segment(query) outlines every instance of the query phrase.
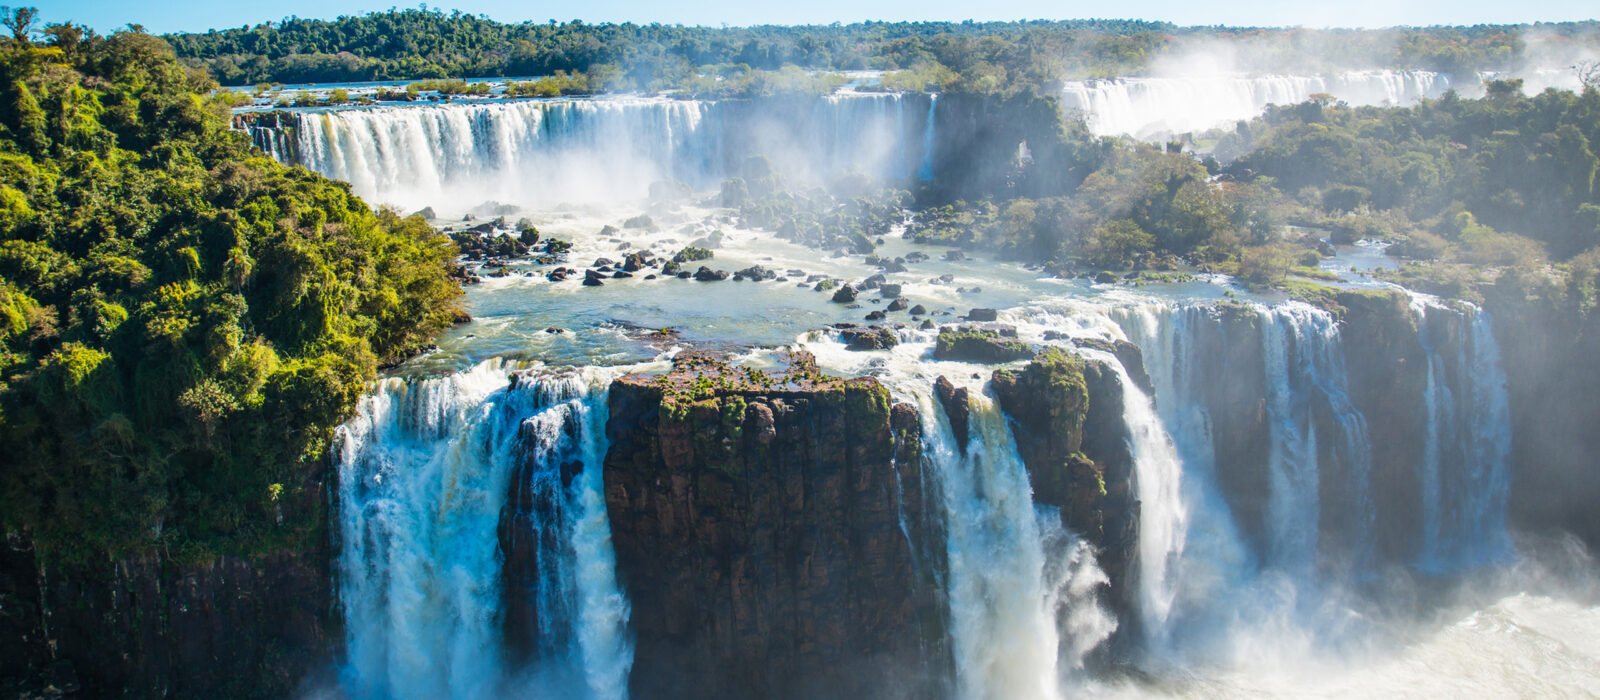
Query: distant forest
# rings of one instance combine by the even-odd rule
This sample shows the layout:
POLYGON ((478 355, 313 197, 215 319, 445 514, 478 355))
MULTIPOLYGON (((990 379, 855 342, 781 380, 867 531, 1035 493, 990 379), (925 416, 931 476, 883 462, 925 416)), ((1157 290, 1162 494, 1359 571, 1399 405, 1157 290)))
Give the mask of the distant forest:
POLYGON ((207 68, 224 85, 553 75, 558 72, 612 75, 620 87, 643 89, 683 82, 689 75, 713 67, 775 70, 785 66, 833 70, 950 70, 982 82, 1027 83, 1071 77, 1104 77, 1139 73, 1160 57, 1214 39, 1223 39, 1271 70, 1315 70, 1329 66, 1407 68, 1453 72, 1513 68, 1526 58, 1530 36, 1558 44, 1586 41, 1599 34, 1600 23, 1340 30, 1180 27, 1166 23, 1129 20, 982 22, 870 22, 846 25, 725 28, 571 22, 503 24, 481 16, 430 9, 395 9, 328 21, 293 18, 252 26, 164 36, 184 62, 207 68))

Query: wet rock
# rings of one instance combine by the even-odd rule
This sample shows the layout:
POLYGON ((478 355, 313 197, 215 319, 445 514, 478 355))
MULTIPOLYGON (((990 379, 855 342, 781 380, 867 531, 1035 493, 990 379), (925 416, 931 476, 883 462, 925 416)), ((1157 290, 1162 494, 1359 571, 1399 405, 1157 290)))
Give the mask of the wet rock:
POLYGON ((847 284, 839 288, 832 296, 832 301, 836 303, 850 303, 855 301, 858 295, 857 290, 852 286, 847 284))
POLYGON ((904 310, 908 308, 908 300, 902 297, 894 299, 886 308, 887 311, 892 312, 904 310))
POLYGON ((687 352, 666 377, 623 378, 614 383, 608 401, 610 446, 604 464, 606 507, 612 526, 618 581, 631 605, 635 652, 630 684, 657 697, 936 697, 941 670, 949 667, 948 629, 938 576, 944 571, 942 522, 921 489, 920 425, 913 407, 893 404, 886 389, 875 380, 816 378, 814 363, 798 363, 772 381, 687 352), (710 394, 689 390, 698 385, 712 386, 710 394))
POLYGON ((621 270, 617 270, 610 276, 614 279, 624 279, 631 278, 635 275, 626 271, 621 270))
POLYGON ((1014 338, 1004 337, 1000 331, 970 326, 941 328, 934 349, 934 357, 939 359, 991 364, 1008 362, 1030 358, 1033 354, 1032 347, 1014 338))
POLYGON ((989 308, 972 308, 968 313, 966 317, 968 320, 980 322, 992 322, 998 320, 998 310, 989 308))
POLYGON ((898 284, 888 284, 886 283, 879 286, 879 294, 884 298, 892 298, 899 297, 903 291, 902 285, 898 284))
POLYGON ((776 273, 765 268, 759 265, 756 265, 739 271, 738 274, 755 281, 761 281, 776 278, 776 273))
POLYGON ((967 260, 966 254, 960 250, 949 250, 944 253, 943 258, 944 260, 954 262, 967 260))
POLYGON ((705 266, 701 266, 693 275, 694 279, 698 281, 720 281, 729 279, 729 272, 722 270, 714 270, 705 266))
POLYGON ((891 329, 875 326, 863 328, 846 328, 841 330, 841 338, 849 350, 864 351, 889 349, 897 345, 898 339, 891 329))
POLYGON ((925 306, 921 304, 917 304, 909 309, 909 314, 916 316, 924 316, 928 314, 928 311, 925 306))
POLYGON ((1114 283, 1118 280, 1115 275, 1106 271, 1102 271, 1095 275, 1094 280, 1096 284, 1110 284, 1114 283))
POLYGON ((958 388, 944 376, 939 376, 935 383, 935 394, 944 410, 949 421, 958 447, 962 454, 966 454, 970 435, 969 431, 970 417, 969 390, 964 387, 958 388))
POLYGON ((866 314, 865 320, 870 321, 881 321, 886 319, 886 312, 879 310, 875 310, 866 314))
POLYGON ((598 268, 608 267, 614 265, 614 261, 604 257, 600 257, 595 260, 591 267, 598 268))

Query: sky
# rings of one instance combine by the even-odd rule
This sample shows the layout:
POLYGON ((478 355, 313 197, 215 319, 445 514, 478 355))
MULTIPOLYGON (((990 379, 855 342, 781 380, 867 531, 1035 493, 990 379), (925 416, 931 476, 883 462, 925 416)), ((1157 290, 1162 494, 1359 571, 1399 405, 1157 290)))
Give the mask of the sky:
MULTIPOLYGON (((737 2, 698 0, 588 0, 533 3, 526 0, 436 0, 429 6, 484 15, 503 21, 583 20, 587 22, 624 21, 706 25, 817 24, 871 20, 987 20, 1116 18, 1160 20, 1186 25, 1308 26, 1373 27, 1404 25, 1513 23, 1594 19, 1600 16, 1600 2, 1566 0, 1347 0, 1340 2, 1297 0, 1119 0, 1115 2, 1070 2, 1062 0, 746 0, 737 2)), ((274 0, 266 3, 223 0, 11 0, 6 4, 38 6, 45 22, 71 20, 106 32, 135 22, 156 33, 235 27, 288 17, 327 18, 384 9, 398 4, 393 0, 274 0)))

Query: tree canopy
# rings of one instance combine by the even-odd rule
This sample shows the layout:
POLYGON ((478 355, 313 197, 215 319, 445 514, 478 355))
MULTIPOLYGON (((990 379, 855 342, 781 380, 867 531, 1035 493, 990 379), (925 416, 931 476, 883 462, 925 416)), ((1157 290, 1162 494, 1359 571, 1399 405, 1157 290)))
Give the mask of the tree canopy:
POLYGON ((72 25, 51 25, 38 45, 29 31, 0 41, 0 330, 0 516, 8 530, 26 532, 40 546, 63 554, 165 552, 173 556, 239 550, 315 535, 322 495, 310 478, 335 425, 344 420, 381 363, 403 357, 458 317, 459 286, 451 279, 455 247, 420 219, 373 211, 343 184, 271 161, 230 128, 229 111, 205 71, 181 64, 165 40, 133 30, 102 37, 72 25))

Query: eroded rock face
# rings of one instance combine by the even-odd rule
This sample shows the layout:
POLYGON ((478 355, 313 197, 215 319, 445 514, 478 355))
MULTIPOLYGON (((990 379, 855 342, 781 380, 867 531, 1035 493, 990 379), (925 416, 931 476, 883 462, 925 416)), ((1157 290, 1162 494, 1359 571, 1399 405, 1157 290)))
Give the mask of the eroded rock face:
POLYGON ((924 493, 917 412, 908 405, 892 406, 887 389, 873 379, 821 378, 809 356, 798 355, 787 372, 776 376, 729 367, 714 357, 686 352, 666 377, 631 376, 618 381, 611 391, 605 483, 620 580, 631 602, 636 649, 630 689, 635 698, 793 697, 797 698, 922 697, 939 693, 949 675, 945 603, 935 573, 943 570, 943 536, 933 499, 924 493))
POLYGON ((290 552, 250 557, 217 557, 202 562, 180 563, 151 556, 114 562, 43 563, 14 539, 0 558, 0 653, 0 690, 17 693, 16 697, 58 697, 75 686, 81 693, 69 697, 285 698, 319 682, 339 644, 337 626, 331 624, 333 595, 329 551, 290 552))
MULTIPOLYGON (((1121 620, 1131 620, 1135 593, 1132 578, 1137 546, 1137 504, 1135 500, 1133 460, 1128 448, 1128 432, 1123 417, 1122 388, 1117 373, 1097 361, 1083 359, 1055 346, 1039 353, 1022 370, 998 370, 991 381, 1000 404, 1010 420, 1016 442, 1034 490, 1035 503, 1059 508, 1063 526, 1079 534, 1096 547, 1098 561, 1111 582, 1102 597, 1121 620)), ((1123 623, 1118 636, 1130 639, 1131 624, 1123 623)))

